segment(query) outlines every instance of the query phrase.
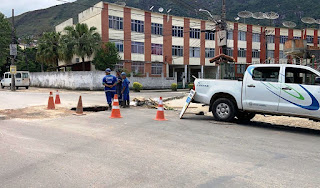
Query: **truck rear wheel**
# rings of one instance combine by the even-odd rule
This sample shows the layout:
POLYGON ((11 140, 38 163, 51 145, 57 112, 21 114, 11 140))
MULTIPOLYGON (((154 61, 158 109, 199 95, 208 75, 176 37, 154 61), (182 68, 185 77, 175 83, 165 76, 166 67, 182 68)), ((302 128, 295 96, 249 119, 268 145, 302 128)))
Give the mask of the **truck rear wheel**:
POLYGON ((4 87, 1 83, 1 88, 4 89, 4 87))
POLYGON ((236 116, 237 116, 237 119, 241 122, 248 122, 255 117, 256 114, 255 113, 245 112, 238 112, 236 116))
POLYGON ((212 112, 215 119, 219 121, 224 121, 228 122, 233 120, 236 112, 234 103, 229 99, 225 98, 221 98, 214 101, 214 102, 212 106, 212 112))

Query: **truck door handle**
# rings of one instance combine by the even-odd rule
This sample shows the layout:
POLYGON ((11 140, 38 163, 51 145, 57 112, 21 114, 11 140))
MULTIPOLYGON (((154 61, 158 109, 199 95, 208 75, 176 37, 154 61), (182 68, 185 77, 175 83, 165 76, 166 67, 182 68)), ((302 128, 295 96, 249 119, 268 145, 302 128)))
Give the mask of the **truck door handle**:
POLYGON ((283 90, 293 90, 291 88, 287 87, 283 88, 281 89, 283 90))
POLYGON ((247 87, 251 87, 254 88, 256 86, 252 84, 251 85, 247 85, 247 87))

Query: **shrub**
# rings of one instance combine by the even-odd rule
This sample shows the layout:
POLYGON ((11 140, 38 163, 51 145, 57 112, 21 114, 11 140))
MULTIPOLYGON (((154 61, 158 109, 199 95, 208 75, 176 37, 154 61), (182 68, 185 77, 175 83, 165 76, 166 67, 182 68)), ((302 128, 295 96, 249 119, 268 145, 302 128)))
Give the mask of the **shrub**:
POLYGON ((177 84, 176 83, 172 83, 171 86, 172 91, 177 91, 177 84))
POLYGON ((139 92, 140 92, 140 91, 142 88, 143 87, 142 84, 138 83, 140 82, 135 82, 134 81, 133 86, 134 91, 139 92))
POLYGON ((193 83, 189 83, 191 84, 188 84, 188 87, 190 90, 193 89, 194 84, 193 83))

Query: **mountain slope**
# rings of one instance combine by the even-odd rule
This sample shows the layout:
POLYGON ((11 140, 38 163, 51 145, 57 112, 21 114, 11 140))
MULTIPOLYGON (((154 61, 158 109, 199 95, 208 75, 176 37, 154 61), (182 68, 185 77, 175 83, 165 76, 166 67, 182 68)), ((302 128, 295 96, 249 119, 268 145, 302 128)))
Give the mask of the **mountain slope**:
MULTIPOLYGON (((263 12, 272 11, 280 13, 280 18, 275 21, 275 25, 280 26, 283 21, 286 20, 297 22, 299 28, 303 25, 300 20, 303 17, 307 16, 309 17, 320 18, 318 11, 320 8, 320 3, 316 0, 280 0, 282 1, 274 0, 227 0, 227 19, 233 21, 239 11, 247 10, 254 12, 260 11, 263 12)), ((28 12, 16 17, 17 34, 19 37, 29 35, 38 35, 45 31, 52 31, 56 25, 72 17, 76 20, 79 13, 100 1, 101 0, 77 0, 76 2, 59 5, 45 9, 28 12)), ((207 14, 198 11, 199 8, 204 8, 209 10, 216 15, 220 15, 221 9, 221 0, 197 0, 193 1, 187 0, 164 0, 160 1, 156 0, 124 0, 128 6, 148 10, 151 6, 155 6, 155 11, 160 7, 167 9, 171 8, 172 10, 170 14, 181 16, 193 17, 207 19, 207 14)), ((268 25, 270 23, 266 20, 261 20, 247 19, 246 22, 249 23, 264 25, 268 25)), ((103 0, 107 2, 116 2, 113 0, 103 0)), ((312 26, 317 28, 317 25, 312 26)))

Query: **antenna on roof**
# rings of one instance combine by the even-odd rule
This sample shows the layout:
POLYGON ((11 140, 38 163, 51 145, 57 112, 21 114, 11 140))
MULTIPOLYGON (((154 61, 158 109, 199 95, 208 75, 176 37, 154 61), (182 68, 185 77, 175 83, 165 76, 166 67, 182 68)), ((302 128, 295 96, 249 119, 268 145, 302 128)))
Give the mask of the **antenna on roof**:
POLYGON ((154 6, 151 6, 149 10, 152 11, 153 11, 154 6))
POLYGON ((158 10, 161 14, 164 10, 161 6, 158 10))
POLYGON ((244 24, 245 22, 246 17, 247 18, 251 18, 253 15, 253 13, 249 11, 242 11, 238 13, 238 15, 240 18, 244 18, 244 24))

